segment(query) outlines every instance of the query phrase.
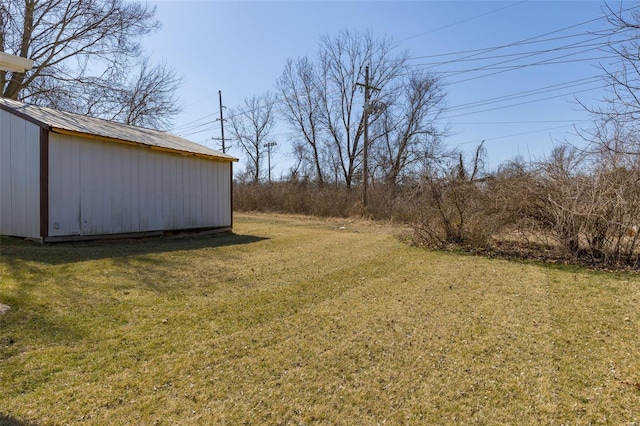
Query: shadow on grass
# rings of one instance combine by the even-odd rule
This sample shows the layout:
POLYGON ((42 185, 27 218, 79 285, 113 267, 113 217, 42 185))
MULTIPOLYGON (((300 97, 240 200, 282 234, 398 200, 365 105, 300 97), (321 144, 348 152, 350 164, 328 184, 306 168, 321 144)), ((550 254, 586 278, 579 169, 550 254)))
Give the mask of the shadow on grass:
MULTIPOLYGON (((45 245, 4 237, 0 241, 0 263, 3 275, 7 274, 16 285, 0 289, 0 302, 11 307, 6 313, 0 316, 0 328, 3 332, 0 338, 0 361, 12 358, 30 347, 42 347, 54 345, 71 345, 93 335, 96 322, 116 328, 130 319, 126 308, 127 294, 133 288, 145 289, 160 294, 192 291, 197 286, 208 292, 214 291, 220 279, 229 279, 223 260, 233 255, 215 249, 259 243, 267 238, 228 233, 202 236, 64 243, 45 245), (215 268, 199 268, 200 262, 216 257, 215 268), (81 265, 80 262, 105 261, 97 265, 81 265)), ((30 424, 18 422, 0 412, 0 424, 30 424)))
POLYGON ((264 237, 228 233, 201 236, 181 236, 165 238, 153 238, 118 240, 107 240, 87 242, 75 242, 41 245, 36 243, 8 237, 0 237, 0 254, 3 262, 20 261, 35 261, 53 265, 104 259, 115 259, 148 254, 166 253, 178 251, 185 251, 256 243, 268 239, 264 237))
POLYGON ((6 415, 2 413, 0 413, 0 426, 37 426, 37 423, 28 421, 23 421, 9 415, 6 415))

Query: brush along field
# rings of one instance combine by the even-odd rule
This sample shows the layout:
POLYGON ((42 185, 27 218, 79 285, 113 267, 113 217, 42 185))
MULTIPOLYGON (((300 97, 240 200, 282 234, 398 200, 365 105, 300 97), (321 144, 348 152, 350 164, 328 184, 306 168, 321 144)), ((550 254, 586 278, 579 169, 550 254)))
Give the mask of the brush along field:
POLYGON ((246 425, 505 424, 640 424, 640 277, 629 274, 604 274, 579 269, 430 252, 404 245, 391 227, 360 221, 315 219, 292 216, 237 214, 233 234, 201 237, 52 245, 44 247, 3 238, 0 265, 0 303, 11 307, 0 318, 0 423, 20 425, 91 424, 215 424, 246 425))

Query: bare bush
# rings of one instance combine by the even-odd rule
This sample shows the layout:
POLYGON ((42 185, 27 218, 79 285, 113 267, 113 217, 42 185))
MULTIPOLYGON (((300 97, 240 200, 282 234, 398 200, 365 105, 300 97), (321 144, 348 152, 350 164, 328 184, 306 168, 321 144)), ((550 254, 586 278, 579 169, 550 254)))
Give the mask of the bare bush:
POLYGON ((441 248, 450 245, 482 247, 486 245, 490 237, 500 229, 500 221, 496 218, 499 212, 491 207, 491 199, 488 189, 487 177, 482 175, 482 163, 484 152, 482 144, 477 148, 470 166, 465 165, 461 154, 458 155, 457 163, 423 175, 415 187, 410 198, 411 208, 408 219, 414 232, 414 243, 423 246, 441 248))
POLYGON ((272 212, 309 215, 323 217, 349 217, 353 212, 354 207, 358 204, 359 196, 356 192, 340 186, 318 186, 312 183, 304 181, 300 182, 288 182, 275 182, 271 184, 257 184, 235 183, 234 188, 234 209, 241 211, 249 211, 272 212))
POLYGON ((638 268, 640 264, 640 236, 638 232, 640 213, 640 167, 628 158, 620 158, 623 154, 605 150, 599 154, 582 152, 567 146, 559 146, 545 159, 536 163, 513 161, 502 166, 494 173, 484 173, 482 165, 482 147, 478 148, 472 161, 465 163, 460 155, 447 162, 432 162, 421 176, 406 179, 399 185, 376 181, 371 187, 369 204, 365 210, 360 199, 360 192, 342 185, 318 185, 310 180, 294 178, 270 184, 237 183, 235 187, 234 200, 236 209, 246 211, 265 211, 337 217, 359 216, 408 224, 412 231, 412 242, 420 246, 439 249, 455 247, 482 253, 582 263, 604 268, 638 268))
POLYGON ((579 151, 567 146, 560 146, 553 150, 548 158, 536 164, 512 163, 502 168, 492 179, 492 192, 497 204, 501 206, 504 223, 518 231, 523 241, 541 243, 553 246, 564 259, 581 259, 605 265, 635 265, 638 261, 638 240, 635 223, 640 215, 640 171, 617 157, 623 154, 604 151, 609 158, 579 151))

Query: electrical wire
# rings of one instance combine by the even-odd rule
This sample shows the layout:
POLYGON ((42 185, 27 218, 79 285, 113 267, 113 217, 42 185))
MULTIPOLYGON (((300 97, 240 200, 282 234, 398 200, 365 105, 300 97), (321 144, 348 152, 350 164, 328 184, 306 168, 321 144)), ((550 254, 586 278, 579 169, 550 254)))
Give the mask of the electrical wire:
POLYGON ((493 103, 497 103, 536 95, 574 87, 577 87, 598 82, 603 77, 599 75, 580 79, 574 80, 528 90, 486 99, 462 104, 447 108, 448 112, 475 107, 489 105, 493 103))
MULTIPOLYGON (((554 99, 586 92, 592 91, 595 89, 592 88, 582 90, 546 97, 528 101, 511 104, 482 110, 463 113, 447 116, 440 118, 443 120, 449 120, 453 118, 487 112, 493 111, 520 106, 527 105, 547 100, 554 99)), ((602 86, 599 88, 603 88, 607 86, 602 86)))
MULTIPOLYGON (((455 63, 472 62, 490 59, 513 58, 516 60, 538 55, 566 50, 576 49, 580 47, 588 47, 601 48, 607 44, 602 42, 586 44, 595 40, 598 40, 606 38, 606 36, 598 36, 587 40, 583 40, 575 43, 569 44, 541 50, 505 54, 470 58, 455 60, 414 64, 410 64, 411 67, 419 67, 423 69, 430 69, 439 66, 455 63)), ((502 62, 498 62, 493 64, 494 65, 511 62, 513 59, 502 62)), ((616 44, 633 40, 631 39, 630 39, 616 41, 616 44)), ((579 35, 583 36, 584 34, 579 35)))
POLYGON ((200 121, 208 118, 211 117, 219 115, 219 111, 218 111, 215 113, 209 114, 205 116, 199 118, 190 122, 186 123, 176 127, 175 129, 181 130, 184 128, 189 127, 200 121))
MULTIPOLYGON (((593 33, 587 32, 553 37, 549 36, 573 29, 601 20, 607 17, 598 17, 532 37, 510 43, 485 48, 409 58, 409 67, 427 70, 437 66, 475 61, 509 58, 501 61, 470 69, 450 71, 439 73, 443 78, 487 71, 491 72, 455 81, 446 81, 446 87, 507 72, 535 66, 548 66, 575 62, 596 61, 616 57, 614 56, 604 56, 569 59, 565 58, 599 50, 608 45, 606 40, 601 43, 592 43, 607 36, 599 36, 593 37, 593 33), (498 55, 482 56, 497 50, 589 36, 588 39, 547 49, 543 49, 498 55), (523 64, 518 62, 527 57, 588 47, 589 48, 563 55, 523 64), (413 60, 444 57, 459 56, 450 60, 437 62, 412 64, 413 60)), ((563 90, 593 83, 600 75, 548 86, 459 105, 449 109, 449 112, 462 111, 504 102, 530 96, 563 90)), ((177 127, 185 137, 215 130, 213 126, 219 119, 202 123, 198 123, 216 114, 210 114, 177 127)), ((557 95, 476 111, 452 115, 443 119, 449 119, 484 112, 514 107, 580 93, 601 88, 597 87, 568 93, 561 93, 557 95)), ((256 108, 243 111, 239 111, 224 120, 237 118, 254 112, 260 108, 256 108)), ((493 13, 525 2, 523 1, 481 15, 493 13)), ((439 30, 435 29, 403 40, 408 40, 439 30)), ((278 98, 273 101, 273 105, 285 101, 278 98)), ((450 26, 470 20, 476 17, 448 25, 450 26)), ((625 11, 634 10, 633 6, 625 11)), ((620 43, 626 40, 614 42, 620 43)))
POLYGON ((436 32, 445 29, 464 23, 507 9, 527 2, 529 0, 523 0, 497 9, 491 10, 487 12, 468 18, 445 25, 419 34, 402 39, 398 42, 403 42, 436 32))

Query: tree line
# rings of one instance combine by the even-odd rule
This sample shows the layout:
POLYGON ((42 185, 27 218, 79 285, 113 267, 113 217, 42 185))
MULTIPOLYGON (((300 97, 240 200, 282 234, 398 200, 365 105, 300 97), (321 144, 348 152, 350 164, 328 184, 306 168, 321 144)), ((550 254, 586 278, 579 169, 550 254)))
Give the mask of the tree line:
POLYGON ((254 96, 245 100, 244 104, 230 111, 231 131, 249 160, 245 177, 254 184, 261 181, 266 142, 270 137, 267 130, 272 128, 277 116, 282 118, 295 136, 291 138, 295 162, 289 173, 290 178, 310 180, 321 187, 329 183, 343 185, 348 189, 358 185, 363 180, 364 118, 362 87, 366 67, 370 66, 371 76, 370 85, 385 90, 374 91, 367 108, 368 112, 370 164, 367 172, 372 179, 381 179, 389 183, 400 183, 404 177, 420 169, 429 155, 433 155, 446 132, 446 127, 436 124, 446 104, 442 80, 434 74, 421 70, 411 70, 408 64, 410 57, 407 51, 398 52, 391 38, 377 38, 370 32, 362 33, 344 30, 335 35, 325 35, 320 39, 318 51, 314 57, 305 56, 288 60, 275 85, 276 91, 254 96))
MULTIPOLYGON (((236 208, 248 210, 269 210, 322 215, 360 215, 409 223, 414 244, 436 247, 472 247, 477 249, 517 239, 533 247, 552 247, 566 257, 589 259, 606 265, 621 264, 639 268, 640 171, 640 13, 636 7, 603 5, 609 23, 607 51, 616 56, 616 63, 601 68, 609 91, 600 104, 582 106, 593 116, 592 125, 577 129, 587 144, 582 150, 563 143, 540 162, 510 161, 491 171, 484 168, 484 147, 480 144, 470 158, 446 146, 447 127, 439 120, 446 108, 445 84, 438 75, 410 67, 410 53, 399 50, 390 38, 346 30, 321 38, 315 55, 289 59, 271 91, 249 97, 229 114, 231 133, 248 159, 246 169, 235 190, 236 208), (285 121, 292 133, 292 151, 295 161, 285 179, 270 185, 258 185, 270 171, 264 169, 266 150, 277 119, 285 121), (372 91, 369 103, 363 107, 362 85, 366 67, 370 72, 369 86, 381 89, 372 91), (358 190, 366 176, 371 183, 370 203, 363 205, 358 190), (368 168, 363 167, 365 123, 369 127, 368 168)), ((139 126, 167 129, 178 110, 175 94, 182 80, 168 64, 155 64, 143 54, 141 38, 160 27, 153 6, 119 0, 4 0, 0 5, 0 51, 34 59, 37 67, 24 73, 0 71, 2 96, 35 104, 105 118, 139 126)))
MULTIPOLYGON (((469 159, 446 146, 447 128, 437 122, 446 107, 442 81, 433 74, 409 70, 407 52, 396 53, 389 39, 376 39, 371 35, 344 31, 321 39, 317 56, 289 60, 268 103, 278 97, 278 110, 294 133, 295 165, 286 181, 255 188, 261 177, 257 171, 236 187, 236 206, 246 210, 270 210, 309 214, 346 216, 355 214, 404 222, 412 229, 409 239, 417 245, 440 248, 461 247, 472 250, 489 250, 585 262, 604 267, 640 268, 640 81, 640 12, 636 9, 603 5, 609 24, 605 49, 618 58, 616 63, 602 68, 608 95, 596 106, 582 104, 593 117, 591 125, 576 129, 586 144, 582 150, 562 141, 547 157, 537 161, 512 160, 491 171, 484 169, 485 152, 482 143, 469 159), (363 136, 363 110, 357 82, 363 82, 363 69, 370 63, 372 71, 372 85, 385 89, 375 93, 369 106, 371 163, 367 171, 362 168, 363 136), (362 182, 362 173, 368 173, 372 185, 371 202, 364 207, 359 193, 351 190, 362 182)), ((240 118, 247 109, 240 107, 234 112, 240 118)), ((257 155, 262 140, 254 140, 257 155)))

